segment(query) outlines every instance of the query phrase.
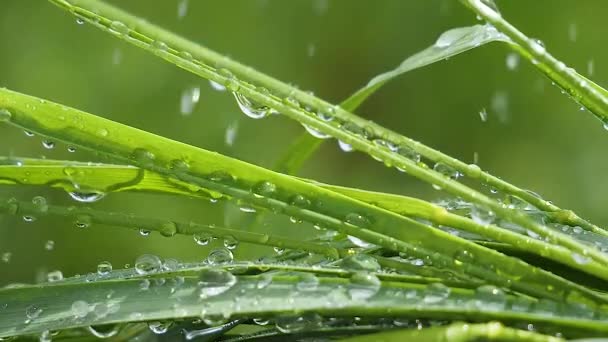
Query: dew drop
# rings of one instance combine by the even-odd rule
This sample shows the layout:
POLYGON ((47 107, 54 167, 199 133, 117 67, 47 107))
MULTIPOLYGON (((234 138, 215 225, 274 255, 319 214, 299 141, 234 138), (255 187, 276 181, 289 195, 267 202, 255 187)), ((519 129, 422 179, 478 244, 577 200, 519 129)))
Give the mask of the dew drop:
POLYGON ((0 108, 0 122, 5 121, 10 121, 12 117, 12 113, 7 109, 5 108, 0 108))
POLYGON ((252 189, 253 194, 257 197, 259 198, 266 197, 272 197, 274 193, 275 194, 277 190, 277 186, 273 183, 268 181, 262 181, 254 186, 252 189))
POLYGON ((199 245, 203 246, 208 245, 212 238, 212 236, 208 234, 204 233, 193 234, 194 241, 199 245))
POLYGON ((162 224, 160 228, 160 234, 165 237, 173 237, 177 232, 177 226, 174 222, 170 221, 167 221, 162 224))
POLYGON ((48 206, 47 202, 45 198, 41 196, 35 196, 32 200, 32 202, 37 212, 44 213, 48 211, 48 206))
POLYGON ((39 305, 32 304, 27 307, 25 312, 27 319, 28 323, 37 318, 42 314, 43 310, 43 309, 38 306, 39 305))
POLYGON ((125 35, 129 34, 129 27, 122 22, 118 21, 113 21, 110 26, 111 31, 118 34, 125 35))
POLYGON ((150 235, 150 231, 142 228, 140 229, 139 230, 140 235, 146 237, 150 235))
POLYGON ((148 327, 153 333, 158 335, 166 333, 172 324, 172 322, 170 321, 163 322, 159 321, 148 322, 148 327))
POLYGON ((476 223, 482 225, 487 225, 491 224, 496 220, 496 216, 494 212, 489 210, 484 209, 474 205, 471 208, 471 210, 470 215, 472 220, 476 223))
POLYGON ((424 293, 424 297, 423 301, 428 304, 435 304, 441 302, 446 299, 447 299, 450 293, 450 289, 446 286, 440 283, 434 283, 428 285, 424 293))
POLYGON ((488 114, 485 108, 483 108, 479 111, 479 115, 482 122, 486 122, 488 117, 488 114))
POLYGON ((47 149, 53 149, 55 147, 55 143, 53 141, 45 140, 42 142, 43 147, 47 149))
POLYGON ((69 146, 68 145, 67 150, 69 153, 73 153, 76 152, 76 148, 73 146, 69 146))
POLYGON ((233 254, 229 249, 225 248, 218 248, 213 250, 209 253, 209 254, 207 258, 207 263, 211 265, 216 265, 230 263, 234 260, 233 254))
POLYGON ((97 201, 101 199, 105 196, 105 193, 101 192, 94 191, 86 192, 78 191, 74 191, 72 192, 68 192, 69 196, 73 199, 79 202, 84 203, 92 203, 97 201))
POLYGON ((36 221, 36 217, 29 215, 24 215, 23 218, 24 221, 28 223, 30 223, 36 221))
POLYGON ((112 270, 112 265, 111 263, 107 261, 102 261, 104 262, 99 263, 97 267, 97 273, 101 276, 105 276, 109 274, 112 270))
POLYGON ((316 138, 322 139, 326 139, 331 138, 331 135, 324 133, 308 125, 304 124, 301 125, 306 129, 306 130, 309 134, 316 138))
POLYGON ((370 243, 367 242, 361 239, 354 236, 348 235, 347 237, 349 241, 355 245, 355 246, 363 248, 370 248, 375 246, 374 244, 370 243))
POLYGON ((572 253, 572 257, 577 264, 584 265, 590 263, 591 259, 590 258, 580 254, 576 253, 572 253))
POLYGON ((546 51, 545 45, 544 44, 541 40, 537 39, 532 39, 530 42, 530 46, 533 51, 537 54, 539 55, 543 55, 546 51))
POLYGON ((12 257, 12 253, 10 252, 5 252, 0 255, 0 260, 4 263, 10 263, 11 257, 12 257))
POLYGON ((77 300, 72 303, 71 308, 71 312, 73 316, 77 319, 86 317, 88 314, 90 309, 89 304, 85 301, 81 300, 77 300))
POLYGON ((100 339, 107 339, 116 336, 120 331, 121 326, 118 324, 112 326, 108 329, 103 329, 103 331, 100 327, 88 326, 87 328, 88 332, 92 334, 94 336, 100 339))
POLYGON ((135 262, 135 270, 138 274, 143 275, 155 273, 161 270, 162 263, 159 257, 154 255, 149 254, 145 254, 138 257, 135 262))
POLYGON ((380 289, 381 283, 377 276, 371 273, 363 272, 357 272, 351 277, 350 287, 349 285, 348 292, 349 296, 354 300, 366 300, 371 297, 375 295, 380 289))
POLYGON ((504 292, 500 289, 494 286, 490 285, 484 285, 477 288, 475 292, 475 305, 478 309, 483 310, 490 310, 494 311, 503 310, 506 305, 507 298, 504 292))
POLYGON ((226 87, 223 85, 214 81, 210 80, 209 83, 212 88, 213 89, 217 91, 218 91, 222 92, 226 90, 226 87))
POLYGON ((265 117, 270 114, 270 108, 264 105, 258 104, 250 100, 246 97, 238 92, 233 92, 234 96, 239 107, 244 114, 251 118, 256 119, 260 119, 265 117))
POLYGON ((200 272, 198 284, 199 290, 199 297, 203 299, 215 296, 224 293, 234 286, 237 282, 237 278, 230 272, 220 269, 206 269, 200 272))
POLYGON ((76 19, 76 23, 79 25, 85 24, 83 23, 85 22, 84 19, 79 17, 79 18, 76 19))
POLYGON ((24 133, 27 137, 33 137, 35 134, 32 132, 25 130, 24 133))
POLYGON ((319 285, 319 279, 312 273, 302 273, 298 275, 298 279, 296 285, 297 290, 302 291, 313 291, 317 289, 319 285))
POLYGON ((90 226, 92 223, 92 217, 89 215, 85 214, 81 214, 76 216, 75 223, 76 227, 82 229, 90 227, 90 226))
POLYGON ((347 143, 340 140, 338 140, 338 144, 340 148, 343 152, 350 152, 354 151, 354 147, 351 145, 347 143))
POLYGON ((47 281, 50 282, 55 282, 63 280, 63 274, 62 272, 58 270, 53 270, 55 271, 48 272, 47 275, 47 281))
POLYGON ((239 242, 237 239, 232 236, 226 236, 224 239, 224 243, 223 243, 226 248, 230 250, 233 250, 238 246, 239 242))
POLYGON ((366 254, 359 253, 354 255, 348 256, 340 261, 340 265, 344 268, 350 270, 366 271, 371 272, 376 272, 380 271, 381 267, 377 260, 373 256, 366 254))

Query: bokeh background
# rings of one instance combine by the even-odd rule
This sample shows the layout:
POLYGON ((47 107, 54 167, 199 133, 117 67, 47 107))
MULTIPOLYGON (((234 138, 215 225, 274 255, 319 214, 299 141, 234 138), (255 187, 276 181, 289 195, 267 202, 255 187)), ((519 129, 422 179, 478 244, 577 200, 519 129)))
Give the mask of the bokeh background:
MULTIPOLYGON (((480 166, 505 180, 534 191, 564 207, 571 208, 599 225, 608 226, 608 212, 605 208, 608 186, 608 134, 591 114, 584 112, 524 60, 507 62, 510 51, 502 44, 491 44, 408 74, 388 84, 364 104, 357 113, 469 163, 477 153, 480 166), (485 108, 488 117, 484 123, 478 114, 485 108)), ((269 168, 303 130, 298 123, 280 116, 254 121, 240 113, 230 93, 214 91, 207 82, 86 24, 78 25, 73 17, 43 0, 1 0, 0 5, 0 86, 76 107, 139 128, 269 168), (200 99, 187 116, 180 109, 181 97, 194 89, 200 89, 200 99)), ((113 0, 115 4, 237 60, 337 104, 377 74, 398 65, 406 57, 432 44, 443 30, 477 23, 475 17, 455 0, 216 0, 113 0)), ((97 263, 108 260, 118 269, 132 263, 137 256, 146 253, 188 261, 201 260, 222 241, 199 247, 191 237, 140 236, 136 231, 101 226, 79 229, 69 222, 44 218, 28 224, 18 217, 0 216, 0 284, 37 281, 49 270, 61 270, 67 276, 95 271, 97 263)), ((551 53, 603 86, 608 82, 607 8, 605 1, 536 0, 498 1, 504 16, 529 35, 541 39, 551 53)), ((305 166, 299 174, 325 182, 438 199, 446 196, 426 184, 387 168, 360 153, 344 153, 330 140, 305 166)), ((93 205, 97 208, 220 224, 246 220, 236 209, 199 200, 144 194, 111 194, 93 205)), ((28 137, 20 130, 2 125, 0 129, 0 155, 103 161, 96 155, 80 151, 68 153, 62 143, 51 150, 43 148, 40 137, 28 137)), ((65 192, 38 187, 24 188, 1 186, 0 194, 26 200, 40 194, 51 203, 74 205, 65 192)), ((284 217, 272 217, 267 224, 279 233, 297 237, 313 231, 308 226, 295 227, 284 217)), ((270 252, 242 245, 236 249, 237 259, 270 252)))

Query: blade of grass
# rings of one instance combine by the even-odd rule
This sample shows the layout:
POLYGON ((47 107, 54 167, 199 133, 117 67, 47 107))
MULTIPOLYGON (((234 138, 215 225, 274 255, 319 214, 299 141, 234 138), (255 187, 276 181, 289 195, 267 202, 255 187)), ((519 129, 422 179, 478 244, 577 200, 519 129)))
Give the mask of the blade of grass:
POLYGON ((414 341, 425 342, 456 342, 477 341, 481 340, 486 341, 501 341, 506 342, 513 341, 524 342, 522 341, 537 342, 561 342, 565 339, 540 334, 528 331, 519 330, 505 327, 500 322, 492 322, 484 324, 473 324, 457 323, 442 327, 435 327, 418 330, 413 329, 401 330, 397 330, 353 337, 344 339, 343 342, 366 342, 370 341, 389 342, 414 341))
MULTIPOLYGON (((0 158, 0 184, 38 184, 62 188, 69 192, 77 190, 76 185, 81 188, 95 189, 104 192, 140 190, 185 195, 196 197, 211 198, 210 192, 204 189, 188 187, 186 183, 180 184, 175 180, 152 172, 129 166, 83 163, 55 160, 19 158, 0 158), (66 175, 65 168, 71 169, 66 175), (13 165, 1 165, 8 163, 13 165)), ((568 250, 557 246, 491 225, 478 223, 473 220, 448 212, 445 208, 422 200, 404 196, 367 191, 313 182, 315 185, 382 208, 398 214, 427 220, 435 224, 457 228, 508 244, 521 251, 526 251, 566 265, 603 279, 608 280, 604 267, 593 261, 580 262, 584 257, 572 253, 568 250)), ((244 242, 256 241, 260 238, 243 237, 244 242)), ((286 245, 280 247, 294 249, 293 240, 286 245)), ((326 250, 320 254, 335 256, 336 250, 330 253, 326 250)), ((220 235, 224 237, 232 235, 232 230, 220 235)), ((156 226, 161 227, 165 221, 158 220, 156 226)), ((345 256, 347 251, 341 251, 340 255, 345 256)), ((573 239, 582 234, 572 234, 573 239)))
MULTIPOLYGON (((464 174, 476 179, 486 180, 494 178, 481 171, 477 165, 468 165, 425 146, 416 141, 406 138, 345 111, 338 107, 322 106, 325 102, 307 93, 300 91, 231 60, 169 32, 139 19, 125 12, 97 0, 75 0, 70 3, 63 0, 49 0, 61 7, 69 10, 88 22, 113 34, 117 37, 144 49, 180 67, 225 86, 236 94, 241 100, 245 98, 249 104, 258 103, 267 107, 255 107, 266 112, 271 108, 290 117, 315 130, 336 138, 382 161, 387 165, 396 166, 425 181, 472 202, 488 208, 504 219, 521 225, 551 242, 564 246, 579 254, 587 256, 608 266, 608 257, 592 246, 584 246, 576 241, 535 222, 523 213, 505 208, 498 202, 440 173, 428 169, 427 165, 422 165, 390 149, 388 143, 397 146, 404 145, 423 154, 429 159, 454 166, 464 174), (323 112, 312 113, 302 109, 296 101, 326 111, 331 111, 334 119, 330 122, 321 119, 323 112), (244 78, 269 87, 275 94, 270 94, 266 88, 257 87, 234 76, 233 72, 244 78), (207 65, 205 61, 224 67, 219 70, 207 65), (286 98, 276 96, 288 91, 290 96, 286 98), (85 9, 95 7, 95 12, 85 9)), ((509 191, 521 197, 515 190, 525 193, 523 198, 535 197, 527 192, 504 183, 497 188, 509 187, 509 191)), ((572 220, 577 217, 570 211, 564 211, 552 208, 563 214, 557 216, 565 220, 572 220)), ((534 202, 544 202, 543 207, 550 208, 552 204, 537 197, 534 202)), ((503 182, 496 178, 497 183, 503 182)))
POLYGON ((567 67, 564 63, 553 57, 539 41, 528 37, 503 18, 501 14, 485 4, 480 0, 460 0, 463 4, 474 12, 483 19, 495 27, 512 41, 516 44, 511 46, 523 57, 530 61, 535 67, 568 93, 573 99, 585 107, 601 121, 605 124, 608 124, 608 99, 607 92, 603 88, 578 74, 574 69, 567 67))
POLYGON ((231 276, 227 271, 210 269, 197 277, 186 277, 179 281, 150 282, 147 290, 141 287, 142 279, 128 279, 72 284, 53 283, 0 289, 0 301, 8 305, 0 313, 0 337, 39 333, 45 331, 105 324, 200 317, 218 323, 223 320, 254 317, 292 316, 295 322, 302 319, 313 327, 321 323, 318 315, 329 317, 351 316, 462 319, 482 321, 499 319, 506 322, 532 324, 539 327, 551 327, 567 332, 569 336, 595 336, 608 333, 608 328, 603 321, 591 318, 596 314, 587 308, 505 295, 483 297, 471 290, 445 287, 436 284, 426 285, 388 282, 382 281, 379 286, 367 287, 353 279, 318 277, 315 286, 304 287, 298 275, 274 274, 270 282, 263 276, 231 276), (217 278, 218 283, 206 285, 198 281, 210 281, 217 278), (559 307, 559 313, 547 311, 555 306, 559 307))

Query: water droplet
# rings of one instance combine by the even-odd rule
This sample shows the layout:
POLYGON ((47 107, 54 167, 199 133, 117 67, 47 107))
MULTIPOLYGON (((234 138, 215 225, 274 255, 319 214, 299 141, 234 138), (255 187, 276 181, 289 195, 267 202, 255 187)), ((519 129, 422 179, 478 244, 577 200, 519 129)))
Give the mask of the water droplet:
POLYGON ((462 38, 462 32, 464 31, 457 29, 451 29, 441 34, 438 38, 435 43, 435 46, 439 48, 446 48, 450 46, 456 41, 462 38))
POLYGON ((244 114, 251 118, 256 119, 260 119, 265 117, 270 114, 270 108, 264 105, 258 104, 254 102, 238 92, 233 93, 239 107, 244 114))
POLYGON ((169 221, 162 223, 160 230, 160 234, 165 237, 170 237, 174 236, 177 232, 178 231, 177 226, 174 222, 170 221, 169 221))
POLYGON ((230 272, 220 269, 204 269, 200 274, 198 283, 199 291, 199 298, 204 299, 221 294, 227 291, 237 283, 237 278, 230 272))
POLYGON ((178 19, 182 19, 187 15, 188 9, 188 0, 181 0, 178 2, 177 13, 178 19))
POLYGON ((184 90, 181 95, 180 102, 180 113, 183 115, 191 115, 199 101, 200 97, 200 87, 192 87, 184 90))
POLYGON ((299 194, 293 196, 290 200, 290 205, 301 208, 308 208, 312 205, 311 204, 310 200, 304 196, 299 194))
POLYGON ((450 288, 440 283, 434 283, 428 285, 424 293, 424 297, 423 301, 428 304, 435 304, 447 299, 450 293, 450 288))
POLYGON ((306 130, 308 133, 314 137, 321 139, 326 139, 331 138, 331 135, 324 133, 308 125, 304 124, 301 125, 306 129, 306 130))
POLYGON ((107 339, 115 336, 120 332, 121 326, 120 324, 116 324, 109 327, 105 326, 100 327, 88 326, 87 329, 92 335, 100 339, 107 339))
POLYGON ((85 24, 83 23, 85 22, 83 18, 78 17, 77 19, 76 17, 76 23, 79 25, 85 24))
POLYGON ((113 21, 110 26, 110 30, 114 32, 115 33, 122 35, 128 35, 130 30, 129 30, 128 26, 123 23, 124 22, 117 21, 113 21))
POLYGON ((354 147, 351 145, 347 143, 340 140, 338 140, 338 144, 341 150, 345 152, 350 152, 354 151, 354 147))
POLYGON ((457 179, 463 175, 460 172, 448 165, 439 162, 434 165, 433 170, 442 174, 447 177, 451 178, 452 179, 457 179))
POLYGON ((54 249, 55 243, 53 240, 48 240, 47 242, 46 240, 45 246, 45 250, 50 251, 54 249))
POLYGON ((1 254, 0 260, 5 263, 9 263, 11 259, 12 255, 12 253, 10 252, 5 252, 1 254))
POLYGON ((252 191, 256 197, 260 198, 265 197, 272 197, 274 193, 275 194, 277 190, 277 186, 273 183, 268 181, 263 181, 253 186, 252 191))
POLYGON ((82 229, 90 227, 90 226, 92 223, 92 218, 90 215, 84 214, 80 214, 79 216, 78 214, 75 220, 75 224, 77 228, 81 228, 82 229))
POLYGON ((27 137, 33 137, 35 134, 32 132, 25 130, 24 133, 27 137))
POLYGON ((154 255, 148 254, 144 254, 137 258, 134 266, 135 270, 138 274, 143 275, 155 273, 161 270, 162 263, 159 257, 154 255))
POLYGON ((5 121, 10 121, 12 117, 12 113, 7 109, 5 108, 0 108, 0 122, 5 121))
POLYGON ((167 51, 168 49, 168 47, 166 43, 162 41, 158 40, 156 40, 151 43, 151 47, 155 50, 155 53, 163 53, 167 51))
POLYGON ((140 229, 139 230, 140 235, 144 236, 145 237, 149 236, 150 235, 150 231, 142 228, 140 229))
POLYGON ((97 273, 101 276, 105 276, 109 274, 112 270, 112 265, 111 263, 107 261, 102 261, 104 262, 99 263, 97 267, 97 273))
POLYGON ((298 278, 296 282, 296 286, 297 290, 302 291, 313 291, 317 289, 319 285, 319 279, 312 273, 307 273, 301 272, 303 273, 298 273, 298 278))
POLYGON ((73 146, 68 146, 67 149, 68 152, 72 153, 76 152, 76 148, 73 146))
POLYGON ((544 44, 541 40, 537 39, 532 39, 530 42, 530 46, 533 51, 537 54, 539 55, 543 55, 546 51, 545 45, 544 44))
POLYGON ((219 83, 215 82, 211 80, 209 81, 211 88, 217 91, 222 91, 222 92, 226 90, 226 87, 223 85, 219 83))
POLYGON ((209 234, 203 233, 193 234, 194 241, 199 245, 203 246, 208 245, 212 238, 213 237, 209 234))
POLYGON ((371 273, 363 272, 356 272, 350 279, 351 282, 348 288, 348 293, 351 298, 355 300, 366 300, 371 297, 375 295, 380 289, 381 283, 377 276, 371 273))
POLYGON ((516 70, 519 64, 520 57, 519 54, 515 53, 516 52, 512 52, 506 55, 506 65, 509 70, 516 70))
POLYGON ((42 314, 43 310, 43 309, 38 306, 39 305, 32 304, 27 307, 25 312, 27 319, 27 323, 28 323, 37 318, 42 314))
POLYGON ((274 252, 278 254, 278 255, 282 255, 285 251, 285 248, 279 247, 278 246, 273 248, 274 252))
POLYGON ((229 249, 225 248, 219 248, 212 250, 209 254, 206 261, 211 265, 216 265, 221 264, 230 263, 234 260, 233 254, 229 249))
POLYGON ((44 213, 48 211, 48 206, 47 202, 45 198, 41 196, 35 196, 34 198, 33 196, 32 202, 37 212, 44 213))
POLYGON ((344 268, 350 270, 355 270, 372 272, 376 272, 380 271, 381 267, 377 260, 372 256, 367 254, 363 254, 359 253, 354 255, 348 256, 340 261, 340 265, 344 268))
POLYGON ((485 108, 483 108, 479 111, 479 115, 482 122, 486 122, 488 117, 488 114, 485 108))
POLYGON ((148 322, 148 326, 150 330, 151 331, 155 334, 162 334, 166 333, 172 324, 172 322, 170 321, 163 322, 159 321, 148 322))
POLYGON ((101 199, 105 196, 105 193, 101 192, 93 191, 81 192, 83 191, 75 191, 73 192, 68 192, 69 196, 73 199, 79 202, 86 203, 92 203, 97 201, 101 199))
POLYGON ((239 242, 237 239, 232 236, 226 236, 224 239, 224 246, 230 250, 233 250, 238 246, 239 242))
POLYGON ((580 254, 576 253, 572 253, 572 257, 577 264, 579 264, 584 265, 590 263, 591 259, 590 258, 580 254))
POLYGON ((269 324, 269 320, 265 318, 254 318, 253 321, 256 324, 262 326, 268 325, 269 324))
POLYGON ((472 220, 478 224, 483 225, 487 225, 491 224, 496 220, 496 216, 494 212, 489 210, 484 209, 480 207, 473 205, 471 209, 470 215, 472 220))
POLYGON ((347 237, 349 241, 355 245, 355 246, 363 248, 370 248, 375 246, 374 244, 370 243, 367 242, 361 239, 354 236, 348 235, 347 237))
POLYGON ((53 141, 45 140, 42 142, 43 147, 47 149, 53 149, 55 147, 55 143, 53 141))
POLYGON ((23 218, 24 221, 30 223, 36 221, 36 217, 29 215, 24 215, 23 218))
POLYGON ((77 300, 72 303, 71 307, 71 311, 75 318, 83 318, 87 316, 89 312, 90 308, 89 304, 85 301, 81 300, 77 300))
POLYGON ((366 228, 370 226, 371 225, 371 221, 366 217, 358 213, 350 213, 346 215, 345 222, 349 223, 353 225, 358 226, 362 228, 366 228))
POLYGON ((239 210, 246 213, 255 213, 256 211, 256 209, 252 207, 243 205, 241 205, 240 207, 239 205, 239 210))
POLYGON ((477 288, 475 292, 475 305, 478 309, 483 310, 492 310, 496 311, 505 309, 507 298, 504 292, 500 289, 494 286, 490 285, 484 285, 477 288))
POLYGON ((58 270, 53 270, 55 271, 48 272, 47 275, 47 281, 50 282, 55 282, 63 280, 63 274, 62 272, 58 270))

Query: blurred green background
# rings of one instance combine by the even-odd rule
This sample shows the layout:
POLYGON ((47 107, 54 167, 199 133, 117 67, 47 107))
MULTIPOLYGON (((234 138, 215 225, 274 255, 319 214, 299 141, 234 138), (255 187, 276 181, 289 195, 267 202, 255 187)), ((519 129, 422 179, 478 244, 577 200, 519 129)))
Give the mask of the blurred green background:
MULTIPOLYGON (((571 208, 600 225, 608 225, 608 211, 604 209, 608 179, 608 160, 605 156, 608 134, 594 117, 577 106, 525 61, 507 67, 508 47, 494 43, 409 74, 388 84, 360 108, 357 113, 469 163, 477 153, 481 167, 510 182, 537 192, 561 206, 571 208), (482 122, 479 113, 485 107, 488 121, 482 122)), ((252 121, 240 113, 230 93, 214 91, 209 83, 86 24, 78 25, 73 17, 44 1, 26 0, 1 0, 0 5, 0 86, 52 100, 136 127, 269 168, 303 129, 299 124, 281 116, 252 121), (200 99, 189 116, 180 113, 180 100, 184 92, 200 88, 200 99), (235 134, 231 144, 226 133, 235 134)), ((443 30, 477 23, 476 18, 455 0, 228 0, 216 1, 188 0, 113 0, 115 4, 237 60, 337 104, 375 75, 396 66, 406 57, 432 44, 443 30)), ((61 269, 66 276, 94 271, 98 263, 107 259, 118 269, 132 263, 137 256, 147 252, 186 261, 202 260, 221 240, 204 247, 196 245, 191 237, 140 236, 136 231, 100 226, 77 230, 71 222, 44 218, 27 224, 21 218, 0 216, 0 254, 11 258, 0 262, 0 283, 33 282, 47 271, 61 269)), ((541 38, 550 52, 601 85, 606 85, 608 52, 605 1, 539 0, 498 1, 504 16, 530 36, 541 38)), ((387 168, 360 153, 343 153, 329 140, 299 174, 326 182, 437 199, 446 196, 428 185, 387 168)), ((99 208, 219 224, 241 220, 237 211, 197 200, 145 194, 112 194, 94 205, 99 208)), ((0 125, 1 155, 104 161, 97 156, 80 151, 68 153, 63 143, 50 150, 43 148, 39 137, 27 137, 22 131, 0 125)), ((42 188, 4 187, 0 192, 26 200, 41 194, 51 203, 75 205, 64 192, 42 188)), ((275 217, 268 224, 283 235, 304 236, 310 227, 295 228, 286 218, 275 217)), ((265 252, 243 245, 236 249, 237 258, 265 252)))

